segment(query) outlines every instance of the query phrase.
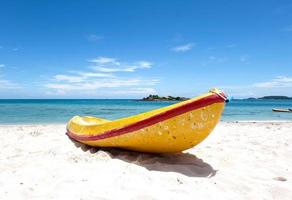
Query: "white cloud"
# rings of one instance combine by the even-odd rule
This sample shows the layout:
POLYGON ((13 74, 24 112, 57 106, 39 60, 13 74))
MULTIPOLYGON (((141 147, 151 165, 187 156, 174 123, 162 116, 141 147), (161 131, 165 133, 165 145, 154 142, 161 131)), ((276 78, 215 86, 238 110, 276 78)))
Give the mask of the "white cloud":
POLYGON ((114 75, 110 73, 100 73, 90 72, 74 71, 70 71, 71 74, 69 75, 67 74, 58 74, 53 77, 53 80, 56 81, 60 82, 61 81, 66 81, 70 83, 74 83, 83 82, 89 79, 90 78, 110 78, 114 77, 114 75), (74 74, 75 75, 70 75, 72 74, 74 74))
MULTIPOLYGON (((18 89, 22 87, 20 85, 13 82, 9 80, 1 79, 2 75, 0 73, 0 90, 13 89, 18 89)), ((5 65, 4 64, 0 64, 0 69, 5 67, 5 65)))
POLYGON ((104 39, 104 37, 100 35, 92 34, 90 34, 86 36, 87 40, 91 41, 92 42, 96 42, 104 39))
POLYGON ((209 56, 206 60, 201 62, 202 65, 204 66, 212 64, 212 65, 226 62, 228 59, 225 57, 219 57, 213 56, 209 56))
POLYGON ((151 68, 153 64, 151 62, 145 61, 140 61, 132 63, 128 63, 118 62, 116 58, 103 57, 99 57, 95 59, 90 60, 88 61, 95 65, 90 67, 96 71, 105 73, 118 72, 133 72, 137 70, 138 69, 146 69, 151 68))
POLYGON ((17 48, 13 48, 12 51, 19 51, 21 49, 17 48))
POLYGON ((0 90, 5 89, 3 90, 10 89, 17 89, 21 88, 20 85, 19 85, 8 80, 1 80, 0 78, 0 90))
POLYGON ((70 71, 64 74, 58 74, 52 77, 52 79, 43 86, 48 89, 47 94, 60 94, 65 95, 74 93, 83 94, 93 94, 99 92, 103 94, 107 94, 111 92, 113 94, 122 94, 121 90, 132 94, 145 94, 149 92, 154 93, 155 89, 144 86, 152 86, 158 83, 160 81, 156 79, 139 78, 135 77, 125 77, 121 74, 117 75, 116 72, 134 72, 138 69, 148 69, 152 67, 152 63, 147 61, 140 61, 129 64, 122 62, 116 61, 118 60, 114 58, 104 57, 99 57, 95 59, 89 60, 89 62, 95 64, 89 68, 92 70, 82 71, 70 71))
POLYGON ((76 83, 84 81, 84 78, 81 76, 64 75, 62 75, 62 74, 60 75, 55 75, 54 77, 56 81, 66 81, 70 83, 76 83))
POLYGON ((118 97, 127 96, 125 97, 133 96, 137 97, 138 96, 143 96, 151 94, 157 94, 156 90, 154 88, 144 87, 139 88, 141 87, 135 88, 137 87, 117 88, 105 89, 103 90, 101 89, 97 92, 93 90, 84 90, 80 91, 72 90, 69 94, 70 90, 65 90, 60 87, 62 89, 54 89, 54 91, 47 91, 46 94, 50 96, 64 96, 68 95, 68 94, 72 96, 77 94, 82 95, 83 99, 85 97, 95 98, 95 97, 99 98, 102 97, 111 98, 114 96, 120 96, 118 97))
POLYGON ((110 65, 114 65, 119 66, 120 64, 121 63, 117 62, 117 59, 108 57, 97 57, 99 58, 89 60, 89 62, 94 63, 99 66, 110 65))
POLYGON ((104 73, 88 72, 75 72, 85 78, 94 77, 109 77, 107 78, 112 77, 116 77, 111 73, 104 73))
POLYGON ((63 79, 64 83, 60 83, 54 82, 56 83, 49 83, 45 85, 48 88, 52 89, 73 90, 95 90, 101 88, 114 88, 128 86, 150 85, 155 85, 159 81, 155 79, 146 80, 142 79, 130 79, 112 78, 114 79, 110 79, 90 80, 84 80, 82 81, 73 79, 63 79))
POLYGON ((185 52, 191 50, 195 44, 193 43, 189 43, 187 44, 178 46, 171 48, 171 51, 180 52, 185 52))
POLYGON ((251 84, 242 85, 224 86, 219 87, 227 91, 230 95, 240 97, 248 97, 253 96, 260 97, 258 96, 277 95, 281 95, 292 96, 292 77, 286 76, 279 76, 271 80, 263 82, 258 82, 251 84))
POLYGON ((146 95, 153 94, 157 94, 156 90, 152 88, 130 88, 126 90, 121 90, 113 91, 114 94, 123 94, 121 95, 136 94, 146 95))
POLYGON ((107 73, 116 72, 125 71, 129 71, 126 69, 114 68, 102 67, 96 66, 92 66, 94 67, 90 67, 96 71, 107 73))
POLYGON ((255 83, 254 86, 260 88, 291 88, 292 90, 292 77, 280 76, 277 77, 269 81, 265 82, 255 83))
POLYGON ((153 64, 147 61, 140 61, 136 63, 138 64, 137 65, 141 68, 151 68, 152 65, 153 64))

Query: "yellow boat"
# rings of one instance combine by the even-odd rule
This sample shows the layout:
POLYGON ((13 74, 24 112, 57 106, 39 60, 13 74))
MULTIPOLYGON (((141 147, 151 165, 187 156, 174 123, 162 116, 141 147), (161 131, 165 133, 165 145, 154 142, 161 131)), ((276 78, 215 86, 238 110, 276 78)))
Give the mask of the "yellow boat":
POLYGON ((85 117, 75 116, 67 123, 67 135, 71 138, 87 145, 99 147, 114 147, 121 148, 143 152, 159 153, 174 152, 180 152, 196 145, 205 139, 214 128, 220 119, 222 113, 227 99, 224 93, 217 89, 212 89, 207 93, 195 98, 158 109, 150 111, 140 114, 112 121, 104 119, 86 116, 85 117))

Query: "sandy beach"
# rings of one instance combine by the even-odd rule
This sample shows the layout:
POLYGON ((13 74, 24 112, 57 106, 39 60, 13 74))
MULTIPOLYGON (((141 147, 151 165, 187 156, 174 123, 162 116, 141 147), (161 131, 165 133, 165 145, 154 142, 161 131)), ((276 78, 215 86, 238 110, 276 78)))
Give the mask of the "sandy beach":
POLYGON ((174 154, 158 155, 139 153, 115 149, 104 149, 90 148, 72 141, 65 135, 65 125, 58 124, 42 125, 0 125, 1 150, 0 159, 0 199, 135 199, 139 200, 164 199, 291 199, 292 195, 292 122, 221 122, 206 140, 194 148, 182 153, 174 154))

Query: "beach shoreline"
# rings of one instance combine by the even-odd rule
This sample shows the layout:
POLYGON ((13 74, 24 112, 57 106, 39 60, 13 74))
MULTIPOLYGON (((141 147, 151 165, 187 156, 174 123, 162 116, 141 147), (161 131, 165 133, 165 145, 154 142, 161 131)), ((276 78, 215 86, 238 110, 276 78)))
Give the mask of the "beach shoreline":
MULTIPOLYGON (((292 120, 286 120, 282 119, 284 120, 231 120, 220 120, 220 124, 241 123, 292 123, 292 120)), ((11 126, 48 126, 52 125, 61 126, 66 126, 67 124, 63 122, 46 122, 48 123, 41 122, 37 122, 35 123, 0 123, 0 127, 11 126)))
POLYGON ((122 198, 127 199, 214 199, 290 199, 292 195, 291 185, 292 181, 292 136, 291 131, 292 121, 239 121, 237 122, 220 122, 207 139, 197 146, 182 153, 174 154, 153 154, 141 153, 117 149, 105 149, 91 148, 72 141, 65 135, 66 129, 66 124, 36 124, 0 125, 1 152, 0 157, 0 199, 118 199, 122 198))

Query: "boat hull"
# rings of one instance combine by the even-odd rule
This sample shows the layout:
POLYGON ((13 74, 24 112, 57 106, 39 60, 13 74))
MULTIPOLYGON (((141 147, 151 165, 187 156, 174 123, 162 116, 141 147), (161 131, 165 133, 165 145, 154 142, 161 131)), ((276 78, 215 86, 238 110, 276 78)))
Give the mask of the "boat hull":
POLYGON ((274 108, 276 109, 272 109, 272 111, 277 112, 292 112, 292 109, 280 109, 274 108))
POLYGON ((223 93, 215 93, 211 92, 199 97, 163 108, 119 120, 111 121, 90 117, 81 117, 77 116, 71 119, 67 126, 67 132, 68 136, 80 142, 91 146, 104 147, 115 147, 144 152, 158 153, 179 152, 190 148, 198 144, 206 138, 214 128, 218 122, 224 109, 225 101, 221 96, 225 97, 223 93))

